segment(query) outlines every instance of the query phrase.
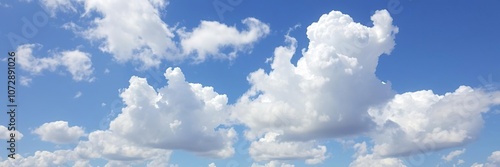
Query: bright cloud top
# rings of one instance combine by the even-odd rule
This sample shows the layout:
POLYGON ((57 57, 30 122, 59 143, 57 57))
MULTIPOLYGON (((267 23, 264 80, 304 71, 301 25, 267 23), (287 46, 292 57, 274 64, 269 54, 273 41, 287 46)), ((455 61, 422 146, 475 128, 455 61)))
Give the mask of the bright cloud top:
POLYGON ((252 86, 250 90, 243 95, 235 105, 232 117, 250 128, 246 133, 248 138, 252 139, 268 132, 280 132, 284 138, 295 140, 309 140, 319 138, 339 137, 351 134, 356 134, 368 130, 373 123, 366 112, 369 106, 378 104, 391 97, 392 93, 390 86, 377 79, 374 73, 379 56, 384 53, 390 53, 394 45, 394 36, 398 29, 392 25, 392 20, 387 11, 377 11, 372 17, 374 27, 367 27, 355 22, 347 15, 337 11, 333 11, 328 14, 323 15, 319 20, 308 27, 307 35, 310 41, 308 49, 302 51, 303 57, 299 59, 296 66, 289 61, 295 53, 297 42, 294 38, 286 36, 289 46, 276 48, 271 66, 272 72, 266 73, 261 69, 250 74, 248 79, 252 86))
POLYGON ((186 82, 183 74, 180 68, 168 68, 165 73, 165 76, 168 81, 168 85, 156 91, 147 83, 146 79, 133 76, 130 80, 130 86, 126 89, 122 90, 121 96, 126 106, 118 117, 110 123, 110 129, 115 133, 126 138, 131 141, 140 145, 157 148, 170 149, 179 149, 188 150, 204 156, 217 157, 228 157, 234 154, 234 149, 232 146, 236 136, 236 132, 231 128, 219 128, 220 125, 226 124, 228 114, 226 109, 227 101, 226 95, 220 95, 214 91, 212 87, 205 87, 200 84, 190 83, 186 82))

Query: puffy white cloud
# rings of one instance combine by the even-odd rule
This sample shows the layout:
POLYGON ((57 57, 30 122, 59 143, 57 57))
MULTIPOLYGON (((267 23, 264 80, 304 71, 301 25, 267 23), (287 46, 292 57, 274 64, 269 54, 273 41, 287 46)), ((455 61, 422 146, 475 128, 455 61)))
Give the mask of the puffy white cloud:
MULTIPOLYGON (((65 166, 72 163, 79 158, 74 154, 73 154, 71 150, 58 150, 53 152, 43 151, 36 151, 33 156, 23 157, 17 154, 16 159, 7 158, 9 159, 0 162, 0 166, 5 167, 30 167, 35 166, 42 167, 65 166)), ((78 162, 78 166, 83 165, 83 161, 78 162)))
POLYGON ((82 16, 86 19, 81 20, 77 23, 71 21, 61 26, 65 29, 70 30, 83 37, 93 42, 99 43, 101 51, 111 54, 115 60, 121 63, 128 62, 132 62, 140 65, 140 69, 146 69, 152 67, 158 67, 162 60, 177 61, 181 61, 187 59, 194 59, 195 63, 200 63, 210 56, 223 59, 232 59, 236 57, 238 53, 251 50, 254 43, 267 35, 270 31, 269 26, 254 18, 246 18, 241 22, 249 28, 240 31, 235 27, 231 27, 215 21, 201 21, 200 25, 196 27, 190 32, 186 31, 186 27, 179 28, 175 27, 170 27, 161 19, 162 11, 169 3, 165 0, 134 1, 127 3, 123 3, 118 0, 103 1, 97 0, 42 0, 42 5, 54 16, 57 11, 70 12, 77 12, 76 8, 81 5, 84 9, 82 16), (174 31, 179 35, 179 43, 172 41, 175 36, 174 31), (226 49, 231 49, 230 53, 222 52, 226 49))
POLYGON ((465 153, 465 149, 461 149, 463 150, 456 150, 451 152, 447 155, 446 156, 442 156, 442 159, 446 161, 450 161, 452 160, 456 157, 460 156, 461 154, 465 153))
POLYGON ((186 82, 183 74, 180 68, 168 68, 165 73, 165 76, 168 81, 168 85, 162 88, 157 91, 147 83, 146 79, 133 76, 130 80, 130 86, 126 89, 122 90, 120 95, 126 106, 118 116, 110 124, 110 130, 119 135, 139 145, 156 148, 169 149, 181 149, 190 151, 200 155, 212 157, 228 157, 234 154, 234 149, 232 145, 237 136, 235 130, 231 128, 218 127, 227 123, 227 99, 226 95, 220 95, 214 91, 212 87, 205 87, 200 84, 190 83, 186 82))
POLYGON ((480 89, 475 89, 465 86, 461 86, 455 92, 438 95, 429 90, 413 92, 409 92, 397 95, 385 105, 371 108, 368 111, 378 125, 378 129, 374 133, 373 137, 376 144, 374 148, 375 153, 383 156, 408 155, 428 152, 462 145, 476 139, 483 125, 482 113, 488 112, 492 105, 500 104, 500 92, 486 92, 480 89))
POLYGON ((194 28, 192 32, 186 32, 183 28, 177 31, 181 39, 180 43, 185 54, 189 55, 195 52, 197 53, 195 60, 196 62, 200 62, 206 59, 208 55, 212 55, 218 58, 224 58, 231 59, 235 58, 238 52, 252 47, 252 44, 256 42, 261 38, 267 35, 270 31, 269 26, 254 18, 247 18, 241 21, 249 28, 243 31, 239 31, 234 27, 230 27, 215 21, 202 21, 198 27, 194 28), (220 50, 227 47, 231 48, 233 51, 228 54, 222 53, 220 50))
POLYGON ((254 139, 269 131, 281 132, 283 138, 289 140, 306 140, 322 138, 338 137, 355 134, 366 131, 374 124, 366 111, 369 106, 381 103, 390 98, 393 94, 389 84, 384 84, 376 78, 374 72, 380 55, 390 53, 394 45, 394 36, 399 30, 392 25, 392 19, 386 10, 378 11, 371 17, 374 26, 368 27, 355 22, 347 15, 337 11, 333 11, 324 15, 316 22, 311 24, 307 29, 307 35, 310 41, 308 49, 302 51, 302 56, 295 67, 290 61, 296 50, 297 40, 286 35, 286 40, 290 45, 276 48, 271 66, 272 70, 268 74, 261 69, 251 73, 248 77, 251 87, 238 101, 233 110, 232 118, 246 125, 249 129, 246 133, 247 139, 254 139))
POLYGON ((280 161, 270 161, 269 163, 262 165, 255 163, 253 163, 251 167, 295 167, 294 165, 283 163, 278 162, 280 161))
POLYGON ((269 132, 262 138, 257 141, 252 142, 249 149, 249 152, 253 159, 257 161, 285 160, 305 159, 305 164, 318 164, 323 162, 327 158, 326 151, 327 151, 326 146, 318 145, 313 141, 307 142, 281 142, 276 138, 280 135, 277 133, 269 132))
MULTIPOLYGON (((0 139, 10 139, 11 130, 10 132, 8 129, 8 128, 2 125, 0 125, 0 139)), ((15 132, 14 130, 15 134, 15 139, 18 140, 22 139, 23 135, 22 133, 16 130, 15 132)))
POLYGON ((77 50, 72 50, 74 51, 67 51, 61 52, 61 56, 62 55, 59 59, 61 61, 61 65, 65 67, 66 67, 67 71, 71 73, 72 75, 73 80, 78 81, 86 80, 87 81, 92 82, 94 79, 94 77, 91 77, 93 70, 90 54, 85 53, 77 50))
POLYGON ((39 135, 42 141, 46 141, 58 144, 62 144, 73 143, 78 142, 79 138, 85 135, 83 128, 76 126, 69 127, 68 122, 64 121, 56 121, 54 122, 44 123, 44 124, 34 130, 33 133, 39 135))
POLYGON ((210 167, 216 167, 215 163, 211 163, 207 166, 210 167))
POLYGON ((50 57, 37 58, 33 56, 32 52, 35 47, 40 47, 40 45, 34 44, 27 44, 19 46, 16 50, 17 61, 19 64, 20 68, 29 72, 33 74, 38 74, 45 70, 49 70, 53 71, 60 63, 56 58, 50 57))
MULTIPOLYGON (((65 51, 54 53, 52 56, 39 58, 33 56, 33 49, 41 46, 36 44, 27 44, 19 46, 16 51, 17 60, 21 69, 27 71, 32 75, 37 75, 46 70, 51 71, 55 71, 59 67, 63 67, 72 75, 72 79, 76 81, 86 81, 91 82, 95 79, 92 77, 93 69, 91 59, 91 55, 87 53, 76 50, 65 51)), ((23 85, 27 85, 31 82, 31 78, 24 77, 21 81, 23 85)))
POLYGON ((151 67, 157 67, 162 59, 169 58, 174 59, 174 57, 168 57, 178 54, 171 54, 178 51, 172 39, 174 35, 166 23, 164 23, 160 17, 161 12, 158 10, 168 4, 164 0, 146 1, 133 1, 125 3, 119 0, 100 1, 100 0, 84 0, 85 16, 90 16, 94 11, 98 16, 91 21, 93 26, 83 32, 83 36, 93 41, 102 41, 100 48, 102 51, 112 54, 115 60, 119 62, 133 61, 139 61, 144 68, 151 67))

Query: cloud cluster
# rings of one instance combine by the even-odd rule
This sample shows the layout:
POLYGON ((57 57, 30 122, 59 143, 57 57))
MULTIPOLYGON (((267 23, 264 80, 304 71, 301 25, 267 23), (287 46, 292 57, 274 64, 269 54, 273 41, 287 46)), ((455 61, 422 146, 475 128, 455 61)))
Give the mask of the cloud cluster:
POLYGON ((379 128, 374 132, 373 138, 375 141, 374 152, 380 155, 387 156, 393 156, 410 155, 428 152, 463 145, 477 138, 484 122, 481 114, 489 111, 492 106, 500 104, 500 92, 485 92, 480 89, 473 89, 470 87, 462 86, 453 92, 438 96, 429 90, 405 93, 396 95, 392 100, 381 106, 370 108, 368 112, 374 119, 379 128))
POLYGON ((128 62, 135 62, 142 69, 146 69, 152 67, 158 67, 162 60, 177 61, 181 61, 187 59, 193 59, 197 64, 209 57, 213 57, 221 59, 234 59, 241 52, 250 50, 255 42, 264 37, 270 32, 269 26, 254 18, 247 18, 242 20, 242 23, 248 27, 246 30, 239 30, 233 26, 231 27, 215 21, 203 21, 191 31, 186 31, 187 27, 171 27, 160 18, 164 15, 161 9, 164 9, 169 3, 163 0, 135 1, 127 3, 117 0, 104 1, 94 0, 80 0, 76 2, 52 0, 43 0, 42 5, 52 13, 57 13, 58 11, 69 12, 77 12, 77 6, 84 6, 84 12, 82 16, 88 20, 80 24, 72 22, 67 23, 63 27, 71 30, 90 41, 99 43, 101 51, 111 54, 116 61, 121 63, 128 62), (173 42, 177 32, 179 38, 179 42, 173 42), (232 50, 228 53, 224 53, 223 49, 232 50))
MULTIPOLYGON (((54 71, 60 67, 64 67, 72 76, 73 80, 78 81, 86 81, 91 82, 96 78, 92 77, 94 68, 92 67, 91 56, 89 53, 86 53, 79 50, 78 49, 74 50, 63 51, 54 53, 50 56, 46 57, 33 56, 33 50, 36 48, 41 46, 37 44, 26 44, 19 46, 16 50, 17 60, 21 69, 26 71, 33 75, 38 75, 45 71, 54 71)), ((30 78, 25 78, 20 81, 28 85, 31 80, 30 78)))
MULTIPOLYGON (((245 139, 250 141, 249 154, 256 162, 252 166, 283 167, 294 166, 280 161, 287 160, 303 160, 307 164, 322 164, 329 156, 326 146, 317 142, 324 139, 366 136, 372 140, 373 146, 363 142, 352 145, 356 152, 350 166, 406 166, 399 156, 407 156, 460 146, 468 143, 477 138, 484 122, 481 115, 500 103, 500 92, 461 86, 454 91, 442 95, 426 90, 397 94, 388 83, 382 82, 375 74, 379 58, 382 54, 390 54, 395 45, 395 36, 399 30, 392 23, 392 18, 386 10, 380 10, 371 15, 372 27, 355 22, 349 15, 336 11, 325 14, 307 28, 308 47, 302 51, 296 65, 290 61, 296 53, 298 41, 289 35, 285 35, 286 46, 275 47, 270 72, 259 69, 248 76, 250 87, 234 104, 229 104, 226 95, 217 93, 213 87, 188 82, 180 68, 168 68, 164 74, 168 85, 155 90, 143 77, 131 76, 128 87, 119 91, 124 104, 120 114, 110 122, 109 129, 94 131, 88 134, 88 140, 81 140, 73 150, 61 150, 53 152, 37 152, 34 156, 1 162, 14 166, 42 161, 48 166, 70 163, 86 166, 89 159, 102 158, 109 161, 107 166, 120 166, 146 163, 151 166, 166 166, 173 150, 185 150, 201 156, 216 158, 229 158, 235 153, 233 146, 239 136, 232 126, 245 125, 245 139)), ((196 62, 204 61, 209 57, 232 59, 241 52, 247 51, 255 42, 264 37, 270 32, 269 26, 254 18, 248 18, 241 21, 248 29, 242 30, 213 21, 203 21, 189 32, 186 28, 171 28, 161 18, 161 10, 169 4, 163 0, 135 1, 126 4, 118 1, 81 0, 71 4, 45 0, 47 7, 53 10, 72 9, 70 5, 84 5, 83 17, 92 18, 87 29, 73 29, 90 40, 99 42, 101 51, 111 54, 119 62, 139 62, 142 68, 156 67, 164 60, 179 60, 191 58, 196 62), (173 41, 175 35, 179 35, 179 43, 173 41), (221 50, 231 50, 227 54, 221 50)), ((89 54, 77 50, 55 53, 52 57, 36 58, 31 54, 35 44, 29 44, 18 47, 21 68, 34 74, 47 70, 52 71, 63 65, 74 79, 91 81, 93 71, 89 54)), ((44 124, 34 131, 42 140, 57 143, 76 142, 84 133, 82 127, 69 127, 67 122, 58 121, 44 124)), ((486 166, 500 162, 500 153, 494 152, 488 159, 486 166)), ((451 161, 466 150, 459 150, 442 157, 446 161, 451 161)))

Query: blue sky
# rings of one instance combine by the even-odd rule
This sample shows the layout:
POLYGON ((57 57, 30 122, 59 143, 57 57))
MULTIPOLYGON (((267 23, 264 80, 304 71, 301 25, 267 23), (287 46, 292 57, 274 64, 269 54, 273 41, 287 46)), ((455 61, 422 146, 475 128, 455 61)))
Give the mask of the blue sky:
MULTIPOLYGON (((17 128, 22 137, 17 140, 17 159, 7 159, 7 150, 1 151, 1 166, 233 166, 297 166, 470 166, 479 167, 500 166, 500 146, 495 145, 500 139, 498 132, 500 113, 500 57, 500 21, 499 2, 492 0, 476 3, 468 1, 450 1, 430 2, 407 0, 369 1, 250 1, 246 0, 180 1, 148 0, 131 2, 87 0, 31 0, 9 1, 0 0, 1 33, 0 50, 4 53, 15 51, 17 58, 17 128)), ((10 132, 6 129, 8 117, 5 113, 0 138, 7 140, 10 132)), ((7 69, 7 61, 3 59, 0 68, 7 69)))

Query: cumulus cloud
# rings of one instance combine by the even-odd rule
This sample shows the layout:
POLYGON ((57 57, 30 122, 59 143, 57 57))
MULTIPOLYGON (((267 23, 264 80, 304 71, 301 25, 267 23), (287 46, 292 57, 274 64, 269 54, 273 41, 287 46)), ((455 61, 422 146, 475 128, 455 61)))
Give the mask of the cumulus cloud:
POLYGON ((203 156, 216 157, 228 157, 234 154, 234 148, 231 147, 236 137, 236 132, 231 128, 218 127, 224 125, 227 120, 227 99, 226 95, 221 95, 215 92, 212 87, 204 86, 200 84, 186 82, 183 74, 180 68, 168 68, 164 74, 169 84, 157 91, 147 83, 146 79, 133 76, 130 80, 130 86, 122 91, 120 95, 126 106, 118 116, 110 125, 110 130, 119 135, 141 145, 157 148, 170 149, 181 149, 191 151, 203 156))
POLYGON ((326 151, 327 151, 326 146, 321 145, 317 145, 314 141, 308 142, 281 142, 276 138, 280 135, 277 133, 269 132, 262 138, 257 141, 252 142, 249 149, 249 152, 253 159, 257 161, 285 160, 305 159, 305 164, 318 164, 323 162, 327 158, 326 151))
POLYGON ((375 143, 374 152, 380 155, 387 156, 409 155, 433 151, 463 145, 477 138, 484 122, 481 114, 489 111, 492 105, 500 104, 500 92, 486 92, 480 89, 475 89, 465 86, 460 86, 455 92, 447 93, 443 95, 436 95, 432 91, 428 90, 398 94, 386 104, 378 107, 369 108, 369 112, 379 127, 375 132, 373 136, 375 143))
POLYGON ((215 163, 211 163, 207 166, 210 167, 216 167, 215 163))
POLYGON ((54 122, 44 123, 44 124, 34 130, 33 133, 39 135, 42 141, 46 141, 58 144, 62 144, 73 143, 78 142, 79 138, 85 135, 83 128, 76 126, 69 127, 68 122, 64 121, 56 121, 54 122))
POLYGON ((496 165, 496 166, 500 165, 500 151, 494 151, 496 152, 492 152, 492 154, 488 157, 488 161, 490 165, 496 165))
POLYGON ((451 152, 447 155, 446 156, 442 156, 442 159, 448 162, 452 160, 456 157, 460 156, 461 154, 465 153, 465 149, 461 149, 463 150, 456 150, 451 152))
MULTIPOLYGON (((49 57, 44 57, 40 58, 33 56, 33 50, 41 45, 35 44, 26 44, 17 47, 16 54, 18 57, 18 62, 21 69, 26 71, 33 75, 37 75, 47 70, 50 71, 55 71, 59 67, 63 67, 72 75, 72 79, 76 81, 85 81, 92 82, 94 79, 93 75, 93 70, 91 59, 91 55, 87 53, 77 50, 73 50, 58 52, 49 57)), ((31 78, 25 78, 20 82, 23 82, 23 85, 27 85, 31 82, 31 78)))
POLYGON ((95 12, 97 16, 92 20, 91 27, 83 31, 83 36, 92 41, 102 41, 100 48, 103 52, 110 53, 118 62, 135 61, 140 62, 142 67, 157 67, 162 59, 168 58, 175 59, 169 56, 177 55, 177 49, 172 39, 174 35, 166 23, 164 23, 160 17, 161 12, 158 10, 168 4, 164 0, 146 1, 133 1, 125 3, 119 0, 102 1, 98 0, 84 0, 85 15, 89 17, 95 12))
MULTIPOLYGON (((10 139, 11 130, 10 132, 8 129, 8 128, 2 125, 0 125, 0 139, 4 139, 6 140, 10 139)), ((15 132, 14 130, 15 134, 15 139, 18 140, 22 139, 23 135, 22 133, 16 130, 15 132)))
POLYGON ((352 167, 357 167, 374 166, 395 167, 406 167, 406 165, 404 165, 403 161, 397 158, 391 158, 381 157, 377 155, 367 153, 369 152, 367 146, 366 142, 361 142, 363 143, 355 143, 353 147, 355 150, 354 158, 357 158, 352 162, 351 162, 349 166, 352 167))
POLYGON ((267 35, 271 31, 268 25, 254 18, 247 18, 241 21, 249 28, 241 32, 234 27, 230 27, 215 21, 202 21, 198 27, 194 28, 192 32, 186 32, 183 28, 177 31, 180 36, 181 40, 180 42, 183 49, 184 53, 188 55, 196 52, 197 54, 195 61, 199 62, 205 60, 209 54, 219 58, 226 58, 231 59, 235 58, 239 51, 243 51, 248 48, 251 48, 252 44, 256 42, 261 38, 267 35), (220 50, 227 47, 231 48, 233 51, 228 54, 223 54, 220 50))
POLYGON ((307 36, 310 41, 307 49, 302 50, 302 56, 294 66, 290 61, 296 50, 297 40, 287 35, 286 38, 287 46, 282 46, 275 49, 270 72, 259 69, 248 76, 251 87, 237 102, 232 108, 231 118, 249 128, 245 132, 246 139, 255 140, 270 132, 279 132, 282 142, 293 141, 306 141, 324 138, 335 138, 366 133, 374 139, 375 143, 372 154, 357 157, 354 165, 370 161, 392 164, 396 166, 402 165, 398 159, 385 159, 389 156, 403 156, 438 150, 462 145, 474 140, 482 127, 483 121, 481 114, 487 112, 494 105, 500 104, 500 93, 462 86, 454 92, 438 95, 429 90, 396 94, 391 88, 391 84, 380 81, 375 74, 379 56, 383 54, 389 54, 395 45, 394 41, 398 28, 392 25, 392 19, 386 10, 376 11, 371 18, 374 26, 368 27, 355 22, 348 15, 335 11, 325 14, 307 28, 307 36), (455 122, 462 122, 458 126, 455 122))
POLYGON ((197 63, 199 63, 210 57, 222 59, 232 59, 236 57, 238 53, 251 51, 253 45, 270 32, 269 26, 254 18, 246 18, 241 21, 248 28, 244 30, 238 30, 235 26, 230 26, 214 21, 203 21, 191 31, 186 31, 186 27, 179 28, 175 27, 171 27, 161 19, 162 11, 169 3, 164 0, 136 1, 127 3, 123 3, 118 0, 113 0, 104 2, 97 0, 65 1, 66 0, 42 0, 42 4, 53 16, 57 11, 70 12, 77 12, 76 8, 80 5, 84 8, 83 18, 87 18, 81 23, 69 22, 62 26, 64 29, 71 30, 77 34, 93 42, 99 43, 101 51, 111 54, 115 60, 121 63, 128 62, 133 62, 140 66, 141 69, 146 69, 152 67, 158 67, 162 60, 177 61, 192 59, 197 63), (177 33, 180 41, 176 44, 173 40, 177 33), (226 54, 225 49, 231 50, 226 54))
POLYGON ((251 73, 248 77, 251 87, 238 101, 233 110, 232 118, 246 125, 249 129, 246 133, 247 139, 254 139, 270 131, 282 132, 282 137, 288 140, 308 140, 322 138, 340 137, 355 134, 369 130, 373 123, 366 111, 369 106, 381 103, 390 98, 393 94, 389 84, 384 84, 376 78, 374 72, 380 55, 390 53, 394 45, 394 35, 398 32, 398 28, 392 25, 392 19, 386 10, 378 11, 371 17, 374 26, 368 27, 355 22, 347 15, 337 11, 333 11, 324 15, 316 22, 311 24, 307 29, 307 35, 310 41, 308 49, 302 51, 302 56, 295 67, 290 61, 296 50, 297 40, 286 35, 286 40, 290 45, 276 48, 271 66, 272 70, 268 74, 261 69, 251 73))
POLYGON ((43 151, 36 151, 33 156, 25 157, 18 155, 17 154, 16 159, 8 159, 0 162, 0 166, 5 167, 27 167, 34 166, 45 167, 62 166, 70 164, 76 161, 79 162, 74 166, 80 166, 84 165, 85 161, 78 161, 78 157, 70 150, 58 150, 53 152, 43 151))
POLYGON ((263 165, 261 165, 257 163, 253 163, 251 167, 295 167, 294 165, 283 163, 278 162, 280 161, 270 161, 270 162, 263 165))
POLYGON ((495 167, 500 166, 500 151, 495 151, 493 152, 492 152, 490 156, 489 156, 487 160, 488 162, 484 164, 479 163, 475 163, 470 167, 495 167))

